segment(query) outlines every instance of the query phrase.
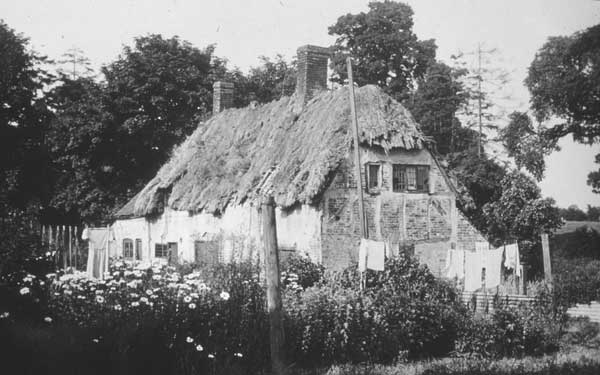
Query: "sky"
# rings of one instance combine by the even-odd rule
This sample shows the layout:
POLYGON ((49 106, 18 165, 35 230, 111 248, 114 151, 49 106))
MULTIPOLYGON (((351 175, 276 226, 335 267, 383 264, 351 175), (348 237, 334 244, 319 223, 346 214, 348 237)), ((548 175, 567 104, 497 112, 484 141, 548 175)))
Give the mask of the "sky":
MULTIPOLYGON (((217 1, 183 0, 0 0, 0 17, 12 28, 29 38, 33 49, 56 60, 69 48, 76 47, 84 51, 95 69, 116 59, 124 45, 132 45, 135 36, 157 33, 167 37, 176 35, 198 47, 216 43, 216 54, 229 60, 231 67, 236 66, 244 71, 258 64, 258 56, 274 56, 279 53, 290 59, 298 47, 305 44, 328 46, 335 41, 326 31, 340 15, 368 11, 367 0, 221 0, 217 1)), ((452 54, 473 51, 480 42, 487 49, 496 48, 498 52, 489 58, 489 65, 510 72, 511 81, 502 90, 512 98, 504 104, 507 110, 527 110, 529 97, 523 82, 529 65, 537 51, 550 36, 568 35, 600 22, 600 0, 405 0, 414 10, 414 31, 420 39, 436 39, 438 59, 449 63, 452 54)), ((599 166, 593 163, 595 154, 600 153, 600 145, 589 146, 576 144, 568 137, 559 142, 563 149, 548 156, 546 176, 540 184, 543 194, 554 198, 559 206, 564 207, 575 204, 584 209, 588 204, 600 206, 600 194, 594 194, 586 184, 587 174, 599 166)))

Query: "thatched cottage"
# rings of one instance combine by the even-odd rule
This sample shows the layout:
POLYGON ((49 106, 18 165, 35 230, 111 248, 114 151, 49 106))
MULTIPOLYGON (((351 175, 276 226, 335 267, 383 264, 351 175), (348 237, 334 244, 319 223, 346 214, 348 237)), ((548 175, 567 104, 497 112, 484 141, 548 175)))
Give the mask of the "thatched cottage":
MULTIPOLYGON (((261 196, 267 191, 273 195, 276 203, 277 237, 282 254, 293 252, 304 254, 330 268, 344 267, 357 258, 360 235, 356 181, 353 171, 351 118, 347 87, 327 91, 327 49, 311 46, 298 48, 298 80, 295 94, 267 104, 231 110, 233 85, 220 82, 214 85, 214 114, 174 151, 171 158, 142 190, 118 211, 113 226, 113 255, 142 259, 170 258, 182 261, 216 262, 257 256, 261 240, 261 216, 258 209, 261 196)), ((358 118, 365 214, 370 238, 388 241, 393 252, 408 247, 435 272, 440 273, 449 247, 474 249, 476 241, 486 241, 456 207, 456 190, 430 150, 428 142, 407 110, 377 87, 368 85, 356 89, 356 105, 358 118)))

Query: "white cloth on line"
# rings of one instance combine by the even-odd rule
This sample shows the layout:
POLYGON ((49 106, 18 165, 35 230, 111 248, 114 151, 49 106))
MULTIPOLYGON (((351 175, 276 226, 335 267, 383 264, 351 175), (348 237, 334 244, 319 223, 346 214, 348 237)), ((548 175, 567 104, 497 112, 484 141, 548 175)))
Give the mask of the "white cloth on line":
POLYGON ((360 273, 366 271, 367 250, 367 240, 363 238, 362 237, 360 243, 359 248, 358 263, 358 267, 360 273))
POLYGON ((474 291, 481 288, 482 284, 482 271, 483 265, 482 252, 474 251, 465 251, 465 275, 464 290, 469 292, 474 291))
POLYGON ((379 241, 374 241, 370 240, 367 249, 367 260, 366 264, 367 268, 378 271, 384 271, 385 255, 385 242, 379 241))
POLYGON ((88 240, 89 238, 89 230, 86 226, 82 232, 81 239, 84 240, 88 240))
POLYGON ((359 271, 362 272, 368 269, 366 268, 378 271, 384 271, 385 255, 386 249, 385 242, 379 241, 375 241, 367 239, 362 238, 360 243, 359 250, 359 271))
POLYGON ((455 278, 462 279, 464 276, 464 270, 465 250, 457 250, 451 249, 447 251, 446 262, 446 266, 444 272, 444 274, 446 277, 451 279, 457 277, 455 278))
POLYGON ((485 284, 486 288, 496 287, 496 286, 500 285, 501 279, 501 272, 503 249, 501 248, 484 251, 482 253, 482 257, 484 261, 484 266, 486 270, 485 284))
POLYGON ((505 256, 505 260, 504 264, 505 268, 518 270, 520 264, 519 259, 519 254, 518 243, 513 244, 505 245, 504 250, 505 256))

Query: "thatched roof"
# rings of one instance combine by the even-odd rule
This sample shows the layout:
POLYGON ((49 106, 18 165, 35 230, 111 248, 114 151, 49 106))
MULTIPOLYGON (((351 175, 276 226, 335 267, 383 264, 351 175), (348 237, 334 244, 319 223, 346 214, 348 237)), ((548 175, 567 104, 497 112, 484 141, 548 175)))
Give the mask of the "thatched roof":
MULTIPOLYGON (((270 191, 280 207, 286 208, 298 203, 313 203, 324 189, 329 177, 349 153, 352 136, 351 119, 347 88, 326 91, 318 95, 303 106, 294 95, 255 108, 229 109, 217 114, 204 123, 183 143, 174 150, 171 158, 141 192, 116 213, 117 217, 137 217, 161 212, 165 203, 173 209, 197 212, 222 212, 227 205, 256 199, 266 191, 270 191)), ((408 111, 376 86, 359 87, 355 92, 361 143, 380 146, 386 150, 393 148, 414 149, 423 148, 426 140, 408 111)))

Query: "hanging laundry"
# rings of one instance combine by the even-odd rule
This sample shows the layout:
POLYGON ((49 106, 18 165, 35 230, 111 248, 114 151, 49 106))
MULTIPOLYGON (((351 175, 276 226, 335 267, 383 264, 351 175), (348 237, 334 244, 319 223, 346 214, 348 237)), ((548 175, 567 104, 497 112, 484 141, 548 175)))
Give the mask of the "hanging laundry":
POLYGON ((108 270, 108 256, 107 252, 108 246, 108 234, 106 228, 89 228, 87 232, 88 240, 88 261, 86 270, 88 277, 97 278, 103 278, 104 272, 108 270))
POLYGON ((366 267, 373 270, 380 271, 384 271, 385 255, 385 242, 379 241, 374 241, 370 240, 367 249, 367 258, 366 267))
POLYGON ((465 274, 464 291, 474 291, 482 287, 482 270, 485 266, 484 267, 482 256, 482 252, 474 251, 466 251, 465 253, 464 270, 465 274))
POLYGON ((476 241, 475 246, 476 251, 485 251, 489 250, 489 243, 487 242, 477 242, 476 241))
POLYGON ((367 251, 367 239, 361 238, 361 241, 359 247, 358 266, 359 272, 363 272, 366 271, 367 251))
POLYGON ((368 269, 366 268, 378 271, 384 271, 385 253, 386 249, 385 242, 379 241, 375 241, 362 238, 359 248, 359 271, 362 272, 368 269))
POLYGON ((501 268, 502 264, 503 248, 482 251, 482 255, 484 262, 484 266, 486 270, 486 275, 485 284, 486 288, 491 288, 500 285, 501 279, 501 268))
POLYGON ((464 272, 465 250, 456 250, 450 249, 447 253, 446 262, 446 266, 444 272, 445 277, 452 279, 456 277, 456 278, 461 279, 464 277, 464 272))
POLYGON ((505 256, 505 260, 504 264, 505 268, 510 269, 514 269, 518 271, 520 263, 519 258, 519 254, 518 243, 513 243, 515 244, 505 245, 504 250, 505 256))
POLYGON ((84 240, 88 240, 89 238, 89 230, 86 226, 82 232, 81 239, 84 240))

